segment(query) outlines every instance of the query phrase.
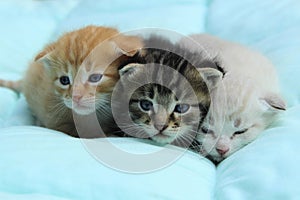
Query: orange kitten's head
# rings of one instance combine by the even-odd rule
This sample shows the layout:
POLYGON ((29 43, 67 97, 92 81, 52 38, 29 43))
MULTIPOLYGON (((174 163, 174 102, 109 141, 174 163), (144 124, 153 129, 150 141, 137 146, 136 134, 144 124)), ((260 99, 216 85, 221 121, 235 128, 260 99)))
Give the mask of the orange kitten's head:
POLYGON ((42 62, 46 69, 45 71, 51 80, 50 84, 53 84, 54 94, 61 99, 64 105, 69 108, 74 110, 77 114, 86 115, 95 111, 95 109, 106 112, 109 102, 110 94, 115 84, 119 80, 118 67, 122 62, 126 62, 129 56, 133 56, 142 45, 138 37, 130 36, 120 35, 117 30, 111 28, 103 27, 89 26, 82 29, 65 34, 54 43, 49 45, 40 53, 35 58, 35 62, 42 62))

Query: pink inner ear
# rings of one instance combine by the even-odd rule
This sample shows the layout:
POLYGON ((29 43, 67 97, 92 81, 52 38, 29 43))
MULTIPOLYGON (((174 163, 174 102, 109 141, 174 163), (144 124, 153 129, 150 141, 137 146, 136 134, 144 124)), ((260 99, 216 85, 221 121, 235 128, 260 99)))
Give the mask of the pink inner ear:
POLYGON ((286 105, 283 99, 277 95, 270 95, 266 97, 261 99, 262 100, 266 102, 272 109, 279 110, 286 110, 286 105))
POLYGON ((241 123, 241 119, 239 118, 235 120, 234 123, 234 127, 238 128, 239 127, 241 123))

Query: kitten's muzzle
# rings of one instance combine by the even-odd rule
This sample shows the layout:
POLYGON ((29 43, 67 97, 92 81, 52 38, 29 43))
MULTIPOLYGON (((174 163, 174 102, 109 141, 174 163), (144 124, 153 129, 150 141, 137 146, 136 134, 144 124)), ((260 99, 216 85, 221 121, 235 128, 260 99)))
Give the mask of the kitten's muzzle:
POLYGON ((229 148, 216 148, 216 151, 222 156, 224 156, 229 150, 229 148))
POLYGON ((217 143, 216 146, 216 150, 220 156, 224 156, 230 149, 230 139, 227 137, 221 137, 217 143))
POLYGON ((91 98, 91 99, 84 98, 82 95, 73 95, 72 100, 72 109, 77 113, 81 115, 84 115, 89 114, 94 111, 94 103, 95 103, 94 99, 91 98))
POLYGON ((154 126, 157 130, 161 132, 165 130, 168 126, 169 125, 164 124, 154 123, 154 126))
POLYGON ((74 95, 73 94, 72 99, 75 103, 79 104, 81 99, 82 99, 82 95, 74 95))

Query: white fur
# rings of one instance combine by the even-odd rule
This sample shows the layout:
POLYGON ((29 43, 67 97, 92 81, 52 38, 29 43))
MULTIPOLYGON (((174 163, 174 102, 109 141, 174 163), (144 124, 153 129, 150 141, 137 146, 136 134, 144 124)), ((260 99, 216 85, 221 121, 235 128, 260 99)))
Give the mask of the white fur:
POLYGON ((212 103, 208 114, 202 126, 209 129, 211 133, 205 134, 200 129, 196 139, 202 144, 202 153, 211 157, 216 161, 220 161, 227 157, 255 139, 261 131, 268 127, 273 120, 278 110, 269 105, 266 106, 267 102, 260 100, 264 98, 277 97, 271 100, 280 101, 277 103, 285 109, 284 102, 279 95, 279 89, 277 75, 275 69, 270 61, 258 53, 237 44, 228 42, 208 35, 194 35, 190 37, 195 41, 187 40, 182 40, 181 43, 184 47, 196 51, 207 51, 207 57, 211 59, 215 58, 226 73, 221 83, 218 87, 211 91, 212 103), (223 156, 217 150, 217 149, 229 150, 223 156), (235 135, 234 132, 249 129, 244 133, 235 135), (237 127, 234 125, 240 125, 237 127))

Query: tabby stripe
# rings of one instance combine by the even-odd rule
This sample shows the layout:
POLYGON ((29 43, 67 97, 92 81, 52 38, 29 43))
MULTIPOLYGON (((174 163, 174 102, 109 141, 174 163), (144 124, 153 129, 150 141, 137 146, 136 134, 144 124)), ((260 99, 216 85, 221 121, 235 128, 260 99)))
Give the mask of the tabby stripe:
POLYGON ((6 87, 16 91, 19 92, 21 92, 21 81, 10 81, 0 80, 0 86, 6 87))
POLYGON ((204 106, 200 103, 198 104, 190 104, 191 107, 200 107, 204 106))
POLYGON ((113 78, 117 78, 119 76, 109 73, 104 73, 103 75, 107 77, 113 78))
POLYGON ((139 101, 140 100, 133 99, 132 98, 129 102, 130 105, 134 103, 138 103, 139 101))

